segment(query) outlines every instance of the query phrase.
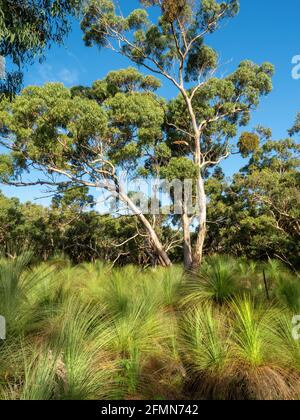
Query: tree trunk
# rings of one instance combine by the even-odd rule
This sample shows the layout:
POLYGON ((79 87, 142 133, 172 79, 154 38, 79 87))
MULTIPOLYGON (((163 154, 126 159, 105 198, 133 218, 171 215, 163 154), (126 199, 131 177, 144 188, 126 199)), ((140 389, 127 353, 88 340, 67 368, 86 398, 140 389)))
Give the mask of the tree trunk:
POLYGON ((205 190, 204 181, 201 174, 200 170, 197 182, 198 204, 198 210, 199 214, 198 218, 199 222, 199 229, 195 246, 193 252, 193 258, 192 265, 194 269, 198 269, 202 262, 204 244, 206 236, 207 226, 207 200, 205 190))
POLYGON ((187 213, 185 208, 183 209, 182 220, 182 224, 184 239, 184 266, 186 270, 190 270, 192 266, 193 259, 192 252, 191 237, 190 230, 190 226, 191 220, 187 213))
POLYGON ((142 222, 148 233, 155 252, 161 265, 165 267, 171 267, 172 263, 162 245, 154 229, 148 220, 140 210, 129 197, 125 194, 120 192, 119 195, 122 200, 123 201, 128 204, 129 208, 132 210, 135 215, 139 217, 140 221, 142 222))
POLYGON ((202 175, 202 163, 203 156, 201 152, 201 133, 202 127, 199 126, 196 115, 193 108, 192 100, 189 96, 184 88, 182 86, 181 92, 187 105, 188 110, 190 115, 194 133, 194 162, 198 169, 197 186, 197 206, 199 225, 199 230, 195 246, 193 247, 192 266, 193 269, 197 269, 201 264, 202 260, 204 243, 206 235, 207 211, 207 206, 204 182, 202 175))

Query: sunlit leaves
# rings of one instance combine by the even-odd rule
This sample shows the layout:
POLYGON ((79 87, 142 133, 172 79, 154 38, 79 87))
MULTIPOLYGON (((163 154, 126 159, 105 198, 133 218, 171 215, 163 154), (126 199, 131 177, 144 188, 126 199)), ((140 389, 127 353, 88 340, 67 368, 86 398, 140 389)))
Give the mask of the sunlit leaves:
POLYGON ((149 20, 147 12, 142 9, 137 9, 124 18, 119 12, 115 2, 111 0, 90 0, 86 8, 82 26, 86 43, 90 46, 95 44, 101 47, 112 47, 121 52, 137 64, 146 64, 148 59, 158 65, 159 70, 168 69, 176 60, 181 59, 185 48, 191 42, 191 46, 185 55, 186 62, 185 69, 185 80, 197 80, 197 76, 216 66, 216 56, 212 49, 202 46, 203 40, 199 32, 204 30, 204 33, 212 32, 217 28, 219 23, 222 19, 234 16, 238 11, 238 2, 234 0, 226 2, 219 2, 215 0, 194 1, 186 0, 165 0, 161 2, 149 0, 140 1, 144 6, 160 6, 161 14, 157 22, 149 20))
POLYGON ((65 0, 61 1, 55 0, 35 0, 31 1, 27 0, 1 0, 0 5, 0 55, 9 56, 15 64, 20 65, 27 60, 31 60, 36 55, 40 55, 46 45, 51 43, 51 41, 61 43, 69 28, 68 21, 68 16, 76 13, 79 9, 81 5, 81 0, 65 0))
POLYGON ((53 172, 53 167, 58 171, 67 170, 69 174, 79 177, 85 172, 93 182, 98 175, 99 165, 106 172, 112 170, 112 165, 117 165, 135 168, 147 149, 154 151, 155 145, 163 139, 162 128, 164 121, 164 103, 152 92, 160 86, 160 82, 152 76, 144 76, 135 69, 130 68, 109 73, 106 78, 95 82, 91 88, 79 87, 69 89, 58 83, 49 83, 41 87, 29 86, 12 102, 6 101, 1 104, 0 111, 5 146, 14 149, 13 157, 16 167, 24 169, 33 164, 45 171, 53 172), (98 168, 94 168, 94 161, 98 161, 98 168), (110 160, 110 168, 106 162, 110 160))
POLYGON ((47 84, 43 87, 28 87, 11 103, 2 104, 1 109, 3 117, 3 124, 8 132, 8 140, 13 139, 13 150, 20 152, 28 162, 33 161, 37 164, 44 165, 58 164, 64 167, 69 165, 70 159, 74 159, 83 148, 88 146, 91 138, 98 136, 105 137, 107 122, 107 118, 104 111, 100 108, 96 102, 83 98, 78 97, 72 98, 70 91, 62 85, 56 84, 47 84))
POLYGON ((253 152, 258 149, 260 140, 258 136, 254 133, 250 133, 244 132, 241 136, 238 143, 239 149, 243 157, 247 157, 252 152, 253 152))

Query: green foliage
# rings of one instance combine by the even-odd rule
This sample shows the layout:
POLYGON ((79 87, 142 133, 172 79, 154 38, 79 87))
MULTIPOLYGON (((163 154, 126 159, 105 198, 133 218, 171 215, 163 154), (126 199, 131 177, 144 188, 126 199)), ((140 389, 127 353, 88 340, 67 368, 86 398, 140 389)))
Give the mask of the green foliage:
POLYGON ((46 165, 58 165, 62 169, 67 169, 70 164, 70 153, 73 159, 79 155, 81 149, 87 144, 85 140, 97 135, 105 135, 107 120, 104 112, 98 106, 96 102, 77 97, 72 99, 69 90, 59 83, 50 83, 42 87, 28 87, 23 90, 22 95, 16 98, 14 102, 1 103, 3 123, 7 130, 15 134, 15 151, 22 151, 27 156, 26 163, 34 162, 46 165))
POLYGON ((1 0, 0 5, 0 55, 10 57, 15 64, 19 65, 24 62, 30 60, 36 55, 41 54, 44 49, 49 43, 54 42, 61 43, 69 28, 68 23, 68 17, 78 11, 81 4, 80 0, 63 1, 51 0, 52 1, 38 0, 31 1, 25 0, 1 0))
POLYGON ((107 87, 107 91, 110 96, 114 96, 118 92, 126 93, 135 92, 140 89, 152 91, 158 89, 161 85, 159 80, 152 76, 143 76, 137 69, 130 67, 129 68, 117 71, 113 71, 108 74, 105 80, 105 83, 107 87))
POLYGON ((254 367, 264 365, 270 356, 269 347, 273 343, 269 341, 272 337, 269 331, 272 327, 272 319, 268 319, 268 314, 265 310, 265 308, 256 308, 250 299, 242 299, 232 303, 236 319, 235 320, 235 331, 233 339, 239 358, 254 367))
POLYGON ((0 155, 0 175, 2 179, 7 180, 8 180, 13 176, 14 172, 13 161, 12 156, 8 155, 0 155))
POLYGON ((258 148, 260 139, 259 138, 256 134, 244 132, 241 136, 239 140, 238 145, 240 152, 243 157, 248 157, 250 153, 251 153, 255 152, 258 148))
MULTIPOLYGON (((1 255, 16 257, 22 250, 30 248, 34 250, 36 257, 45 260, 60 253, 68 257, 74 262, 93 261, 98 258, 108 261, 118 260, 118 264, 137 263, 136 256, 139 252, 140 264, 147 264, 150 258, 143 251, 144 237, 127 242, 128 238, 133 237, 136 233, 136 221, 132 218, 126 216, 117 218, 110 216, 101 216, 93 210, 87 211, 93 200, 84 188, 67 190, 60 189, 54 197, 52 206, 48 208, 29 203, 22 204, 16 199, 9 199, 0 194, 0 202, 1 206, 0 217, 1 226, 0 233, 0 251, 1 255), (122 247, 114 247, 126 242, 122 247), (118 258, 119 253, 123 254, 118 258)), ((163 232, 167 237, 173 233, 167 227, 163 232)))
POLYGON ((291 273, 284 264, 277 260, 273 260, 269 259, 267 263, 263 266, 266 278, 268 282, 269 286, 273 293, 276 299, 281 303, 283 307, 286 307, 296 314, 300 308, 300 283, 298 278, 291 274, 291 273))
POLYGON ((299 133, 300 131, 300 113, 298 113, 296 117, 296 119, 293 126, 289 131, 289 134, 292 136, 299 133))
POLYGON ((32 253, 26 253, 11 261, 2 260, 0 264, 0 312, 6 319, 8 334, 12 337, 20 334, 24 332, 34 324, 35 313, 33 308, 31 306, 31 302, 27 300, 31 294, 33 289, 38 283, 42 283, 49 274, 49 270, 36 270, 32 272, 30 268, 26 269, 32 258, 32 253))
MULTIPOLYGON (((133 42, 122 42, 121 47, 122 53, 138 64, 145 64, 149 58, 165 69, 169 68, 172 62, 179 54, 172 31, 179 37, 180 26, 178 22, 182 25, 180 29, 186 24, 188 28, 186 43, 190 42, 196 37, 199 30, 208 27, 210 32, 216 30, 221 20, 235 15, 238 10, 238 2, 234 0, 229 2, 203 1, 198 4, 188 1, 176 1, 170 0, 161 2, 153 1, 141 1, 142 5, 149 6, 159 5, 161 9, 161 17, 157 23, 149 20, 148 13, 143 9, 136 9, 126 17, 119 15, 115 2, 110 0, 93 0, 88 2, 82 22, 82 26, 85 41, 88 46, 95 44, 101 47, 105 46, 108 39, 115 41, 117 33, 125 35, 132 31, 133 42)), ((208 58, 212 67, 216 62, 208 50, 204 49, 198 54, 197 47, 191 49, 187 57, 187 71, 195 74, 195 66, 200 70, 203 59, 208 58)))
MULTIPOLYGON (((272 89, 273 66, 267 62, 260 66, 248 61, 242 62, 236 71, 222 80, 214 77, 218 61, 217 53, 211 48, 204 44, 205 36, 217 30, 221 21, 236 15, 239 9, 238 1, 219 2, 214 0, 196 2, 188 1, 141 1, 144 6, 158 6, 162 9, 158 20, 151 20, 144 9, 136 9, 127 18, 118 14, 118 8, 115 2, 110 0, 93 0, 88 2, 82 23, 82 27, 87 45, 107 46, 119 51, 136 64, 144 66, 147 70, 165 77, 173 83, 179 91, 179 97, 168 105, 167 123, 168 145, 174 155, 184 155, 191 159, 191 151, 195 162, 195 136, 200 136, 195 131, 195 119, 201 133, 201 154, 205 159, 203 164, 211 165, 220 158, 228 153, 228 140, 236 135, 238 126, 247 124, 250 117, 250 111, 258 105, 260 96, 268 94, 272 89), (184 85, 184 81, 198 83, 189 88, 184 85), (193 111, 186 104, 189 97, 193 111)), ((164 167, 167 160, 163 160, 160 164, 164 167)))
MULTIPOLYGON (((234 72, 222 79, 215 77, 218 64, 218 53, 206 44, 206 36, 216 31, 222 21, 238 14, 238 1, 141 0, 142 7, 158 6, 161 12, 157 19, 143 7, 123 16, 113 0, 89 0, 85 5, 82 27, 86 45, 109 46, 153 74, 165 77, 177 87, 181 95, 167 102, 156 94, 162 83, 152 75, 144 75, 134 68, 113 71, 89 87, 77 86, 70 89, 58 83, 27 87, 13 99, 20 74, 10 74, 0 85, 0 89, 8 98, 0 97, 0 144, 10 152, 0 156, 0 178, 5 184, 25 185, 22 176, 33 167, 38 171, 37 180, 31 183, 56 187, 56 193, 49 209, 0 196, 0 249, 4 258, 0 262, 0 314, 6 316, 8 340, 0 345, 0 399, 49 399, 154 398, 273 399, 294 399, 300 396, 300 356, 298 343, 291 338, 291 317, 300 309, 299 266, 299 144, 290 138, 275 142, 269 130, 259 127, 252 133, 244 132, 236 144, 247 165, 228 182, 218 164, 233 151, 230 145, 239 128, 248 124, 251 111, 257 107, 261 97, 271 92, 274 67, 268 63, 242 62, 234 72), (120 189, 118 174, 122 168, 131 176, 161 175, 169 181, 176 179, 206 180, 208 199, 208 239, 205 251, 212 256, 206 258, 199 271, 183 275, 183 270, 176 266, 167 270, 136 267, 155 264, 148 236, 135 218, 100 216, 95 210, 90 188, 120 189), (47 262, 36 265, 32 255, 47 262), (268 260, 265 264, 253 262, 249 259, 268 260), (33 252, 24 254, 21 250, 33 248, 33 252), (82 264, 73 267, 70 261, 82 264)), ((68 29, 68 16, 76 12, 82 2, 30 1, 0 2, 0 56, 9 56, 17 66, 39 54, 52 42, 61 42, 68 29)), ((165 217, 149 219, 168 250, 181 241, 165 217)), ((189 215, 192 240, 198 235, 193 215, 189 215)), ((174 259, 182 260, 182 249, 173 248, 174 259)), ((298 116, 290 135, 299 133, 298 116)))
MULTIPOLYGON (((202 140, 201 144, 202 152, 206 156, 206 160, 216 161, 228 151, 228 141, 236 135, 238 126, 244 126, 249 122, 250 112, 253 106, 258 106, 259 96, 268 94, 272 89, 271 78, 273 74, 272 66, 265 64, 259 66, 251 62, 247 61, 242 63, 236 71, 224 79, 211 78, 199 88, 193 98, 192 104, 198 121, 202 126, 202 140)), ((181 95, 176 99, 170 102, 168 112, 168 121, 170 126, 168 130, 168 141, 175 153, 190 154, 190 148, 182 147, 183 142, 193 147, 191 137, 182 133, 182 129, 187 133, 192 133, 192 122, 184 100, 181 95)), ((258 146, 256 137, 252 136, 250 144, 245 143, 245 133, 240 140, 241 154, 247 153, 245 148, 250 147, 249 152, 254 151, 258 146)), ((247 142, 250 140, 248 135, 247 142)))
POLYGON ((41 61, 45 49, 53 43, 62 44, 65 37, 70 29, 70 17, 78 14, 82 6, 82 0, 0 0, 0 101, 7 97, 11 100, 15 94, 19 92, 23 79, 23 75, 21 70, 22 66, 29 62, 31 64, 37 56, 41 61), (5 57, 18 67, 17 71, 8 71, 5 67, 5 57))
POLYGON ((259 259, 276 258, 297 269, 299 265, 298 243, 299 237, 299 156, 299 146, 293 139, 274 141, 268 139, 261 142, 260 146, 251 153, 249 164, 233 177, 233 181, 229 183, 222 179, 211 178, 208 183, 208 194, 210 198, 208 209, 208 219, 212 222, 209 226, 209 237, 208 242, 213 251, 222 252, 259 259))
POLYGON ((229 357, 229 352, 228 339, 224 334, 224 318, 219 311, 209 304, 206 304, 201 307, 196 308, 188 313, 183 320, 183 327, 182 331, 184 343, 184 350, 183 357, 187 358, 187 362, 194 375, 198 374, 200 379, 202 374, 208 374, 212 376, 218 376, 226 364, 229 357))
POLYGON ((289 365, 287 361, 293 354, 298 358, 298 343, 292 339, 290 321, 287 316, 274 307, 259 306, 255 305, 251 298, 241 297, 222 309, 208 306, 193 309, 182 321, 183 356, 186 366, 191 373, 191 381, 190 386, 193 391, 193 395, 197 398, 247 400, 294 399, 298 392, 298 374, 295 369, 297 362, 289 365))
POLYGON ((178 158, 171 158, 169 162, 168 166, 161 168, 161 173, 162 177, 170 181, 177 179, 184 181, 184 179, 193 180, 195 179, 197 173, 197 169, 195 165, 189 159, 184 157, 178 158))
MULTIPOLYGON (((25 348, 22 348, 23 356, 24 378, 24 384, 19 397, 20 400, 49 400, 52 398, 55 391, 55 377, 56 361, 51 352, 51 350, 35 347, 29 351, 25 348)), ((7 399, 16 399, 16 393, 10 392, 6 398, 7 399)))
POLYGON ((193 274, 189 277, 187 279, 183 289, 184 295, 182 301, 182 305, 197 305, 198 302, 208 301, 222 304, 231 298, 241 290, 242 286, 238 281, 239 277, 238 268, 235 260, 228 257, 213 256, 205 260, 198 275, 193 274))
MULTIPOLYGON (((238 127, 246 125, 249 121, 251 110, 258 106, 260 97, 268 94, 272 89, 273 66, 268 63, 258 65, 250 61, 243 61, 233 73, 222 79, 215 77, 218 60, 217 52, 205 44, 206 36, 217 30, 223 20, 235 16, 239 9, 239 2, 235 0, 224 2, 213 0, 193 1, 141 1, 144 6, 160 6, 161 12, 157 20, 143 8, 134 10, 126 16, 119 12, 119 6, 113 0, 91 0, 85 4, 82 27, 87 45, 107 46, 127 57, 134 63, 147 69, 152 75, 143 75, 134 68, 110 72, 107 77, 94 83, 91 88, 80 86, 68 89, 58 84, 49 84, 42 87, 29 87, 11 104, 6 102, 0 111, 3 122, 4 139, 1 144, 13 151, 12 156, 14 174, 5 167, 3 177, 4 182, 22 185, 22 171, 32 166, 37 167, 42 176, 35 182, 44 185, 57 185, 61 188, 78 187, 100 187, 110 191, 119 185, 118 174, 123 168, 131 175, 163 175, 180 179, 189 177, 202 183, 202 179, 208 176, 209 170, 232 152, 229 142, 237 133, 238 127), (180 96, 167 104, 154 93, 160 86, 160 82, 153 75, 164 76, 178 88, 180 96), (57 173, 61 181, 49 181, 57 173), (184 84, 194 82, 194 86, 184 84)), ((244 142, 240 144, 242 154, 253 151, 255 147, 244 142)), ((194 200, 198 208, 201 200, 194 200)))
MULTIPOLYGON (((73 266, 55 260, 27 268, 29 257, 23 255, 13 263, 3 259, 2 269, 0 278, 2 306, 13 306, 26 322, 18 322, 18 328, 12 331, 10 320, 7 340, 0 344, 0 399, 7 399, 116 399, 138 398, 155 399, 158 395, 162 398, 237 399, 293 399, 297 397, 300 383, 299 350, 298 342, 292 338, 292 312, 284 306, 278 281, 272 282, 272 293, 278 297, 282 309, 267 302, 266 298, 257 300, 255 286, 249 286, 248 297, 226 298, 221 306, 212 299, 208 302, 196 301, 189 307, 178 307, 183 273, 182 268, 140 270, 133 266, 116 269, 102 263, 73 266), (17 284, 18 294, 11 291, 17 274, 20 279, 17 284), (28 277, 36 279, 29 282, 28 277)), ((241 261, 231 261, 232 274, 242 284, 246 275, 256 276, 255 267, 240 267, 241 261)), ((273 272, 279 277, 288 273, 271 262, 265 270, 270 280, 273 272)), ((224 266, 224 260, 215 257, 206 262, 206 271, 214 274, 216 265, 224 266)))
POLYGON ((161 100, 156 97, 152 91, 159 87, 159 83, 153 76, 143 76, 133 68, 109 73, 105 79, 94 83, 93 87, 89 89, 76 88, 71 90, 58 83, 49 83, 41 87, 32 86, 25 88, 13 102, 2 101, 0 111, 2 128, 5 140, 1 143, 9 149, 13 147, 14 152, 9 157, 3 158, 2 180, 6 182, 17 179, 25 169, 33 164, 38 167, 44 178, 50 174, 57 173, 64 179, 56 184, 59 188, 78 187, 87 184, 86 176, 89 180, 88 186, 98 186, 108 179, 114 182, 116 171, 116 165, 135 169, 148 149, 153 148, 162 137, 162 126, 164 122, 164 113, 161 100), (13 174, 10 165, 14 170, 13 174))
POLYGON ((93 306, 80 302, 76 296, 71 296, 64 301, 62 306, 53 320, 50 320, 50 336, 49 340, 59 357, 57 361, 61 365, 61 369, 58 384, 58 399, 84 400, 95 398, 105 398, 106 394, 107 385, 111 379, 111 375, 114 368, 113 363, 107 363, 106 369, 100 363, 106 349, 111 341, 111 337, 109 333, 105 331, 104 323, 100 316, 98 306, 93 306))

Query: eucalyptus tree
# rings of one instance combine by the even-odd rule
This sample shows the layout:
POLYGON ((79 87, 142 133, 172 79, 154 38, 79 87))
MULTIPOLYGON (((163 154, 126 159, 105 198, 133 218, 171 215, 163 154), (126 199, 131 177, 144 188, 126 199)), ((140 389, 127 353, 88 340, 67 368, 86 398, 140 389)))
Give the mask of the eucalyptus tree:
POLYGON ((252 152, 249 164, 241 170, 241 175, 237 177, 247 190, 249 195, 257 207, 262 210, 273 219, 273 225, 278 232, 284 233, 291 238, 296 244, 300 237, 300 175, 299 171, 300 165, 300 144, 292 138, 288 138, 280 140, 273 140, 271 137, 266 139, 263 143, 252 152))
MULTIPOLYGON (((197 238, 193 247, 186 243, 185 250, 190 254, 185 257, 189 265, 198 266, 201 262, 206 233, 207 203, 204 180, 207 168, 218 164, 230 154, 229 139, 235 135, 238 124, 247 124, 251 109, 258 105, 260 95, 268 94, 272 89, 271 78, 274 69, 268 62, 260 66, 248 61, 242 62, 234 73, 222 78, 218 78, 218 54, 204 43, 206 37, 218 29, 222 21, 235 16, 239 9, 239 2, 235 0, 219 1, 213 0, 140 0, 142 8, 133 10, 127 17, 122 14, 118 1, 108 0, 89 0, 87 4, 82 24, 86 44, 109 48, 126 57, 137 65, 143 67, 152 73, 163 77, 172 83, 179 92, 179 96, 171 105, 167 123, 170 129, 175 133, 176 143, 184 146, 183 155, 191 159, 197 170, 196 180, 197 200, 195 213, 186 215, 184 225, 189 231, 197 218, 197 238), (156 19, 157 12, 149 15, 144 7, 153 6, 160 16, 156 19)), ((188 239, 190 234, 186 232, 184 236, 188 239)))
POLYGON ((156 79, 148 76, 144 77, 135 70, 129 69, 110 73, 105 79, 95 82, 91 88, 79 88, 69 89, 58 83, 49 83, 41 87, 31 86, 26 88, 12 101, 2 101, 0 105, 0 116, 2 136, 1 144, 11 153, 2 155, 0 165, 2 182, 17 186, 42 185, 62 189, 81 187, 104 189, 127 206, 145 227, 158 260, 162 265, 167 266, 171 263, 153 227, 146 216, 139 208, 123 185, 120 178, 120 170, 125 169, 128 174, 136 171, 147 150, 153 148, 162 138, 162 125, 165 117, 159 99, 153 91, 160 85, 156 79), (31 178, 26 180, 26 171, 31 171, 31 178))
POLYGON ((61 44, 70 29, 70 17, 79 13, 83 2, 82 0, 0 0, 0 93, 7 94, 13 94, 17 90, 21 83, 22 79, 21 67, 26 63, 30 63, 37 57, 41 58, 46 48, 53 43, 61 44), (5 64, 4 58, 8 58, 10 62, 17 66, 17 71, 6 71, 6 77, 2 77, 5 73, 3 68, 5 64))
POLYGON ((212 224, 209 234, 209 244, 212 252, 228 253, 253 259, 278 258, 290 266, 299 268, 300 211, 300 145, 292 138, 273 140, 271 131, 260 131, 256 133, 244 133, 241 137, 243 156, 248 159, 247 165, 241 169, 239 173, 235 174, 231 182, 221 178, 211 177, 208 184, 209 198, 208 218, 212 224))
POLYGON ((289 130, 289 134, 292 136, 293 136, 300 133, 300 112, 299 112, 296 117, 293 127, 289 130))

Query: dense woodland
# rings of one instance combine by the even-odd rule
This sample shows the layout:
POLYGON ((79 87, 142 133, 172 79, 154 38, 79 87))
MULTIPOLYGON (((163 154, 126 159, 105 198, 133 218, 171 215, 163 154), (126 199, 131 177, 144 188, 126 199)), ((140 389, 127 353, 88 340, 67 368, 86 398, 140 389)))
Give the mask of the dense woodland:
MULTIPOLYGON (((295 270, 299 269, 299 233, 300 208, 299 204, 300 178, 298 169, 299 163, 299 145, 291 139, 279 141, 266 140, 261 148, 255 152, 245 167, 230 180, 227 180, 221 170, 216 170, 207 180, 209 202, 208 209, 208 237, 205 244, 205 255, 211 255, 217 253, 265 261, 269 258, 279 259, 295 270)), ((15 256, 24 249, 32 248, 41 259, 46 260, 58 254, 63 254, 75 263, 94 261, 98 259, 124 265, 139 262, 143 267, 154 263, 147 235, 136 219, 130 216, 99 215, 93 208, 93 198, 85 188, 62 191, 54 196, 50 207, 44 207, 30 203, 21 204, 17 199, 9 199, 2 195, 0 215, 1 227, 0 243, 3 256, 15 256)), ((182 235, 177 216, 162 216, 159 227, 159 232, 165 247, 169 249, 173 263, 182 263, 183 259, 182 235)))
POLYGON ((0 0, 0 182, 13 189, 39 186, 51 204, 45 206, 0 195, 0 314, 6 325, 6 338, 0 337, 0 400, 117 399, 197 399, 296 400, 300 398, 300 343, 296 317, 300 310, 300 142, 300 116, 291 115, 294 124, 283 139, 274 138, 271 127, 251 127, 251 115, 273 88, 274 66, 270 63, 241 62, 234 71, 224 76, 219 73, 219 53, 209 46, 209 37, 239 13, 239 0, 139 0, 140 7, 126 16, 121 13, 118 2, 111 0, 0 0), (128 67, 113 71, 88 86, 67 87, 60 83, 47 83, 41 86, 22 86, 24 66, 45 58, 45 51, 55 44, 63 44, 75 20, 80 21, 85 47, 109 48, 113 54, 127 58, 128 67), (123 170, 133 179, 193 180, 189 196, 181 193, 178 213, 175 189, 161 188, 168 198, 171 211, 155 215, 142 213, 134 200, 134 192, 123 190, 120 175, 123 170), (131 211, 101 214, 97 202, 99 191, 112 195, 131 211), (222 163, 237 154, 243 163, 232 177, 225 176, 222 163), (161 94, 163 83, 172 83, 175 96, 169 101, 161 94))

